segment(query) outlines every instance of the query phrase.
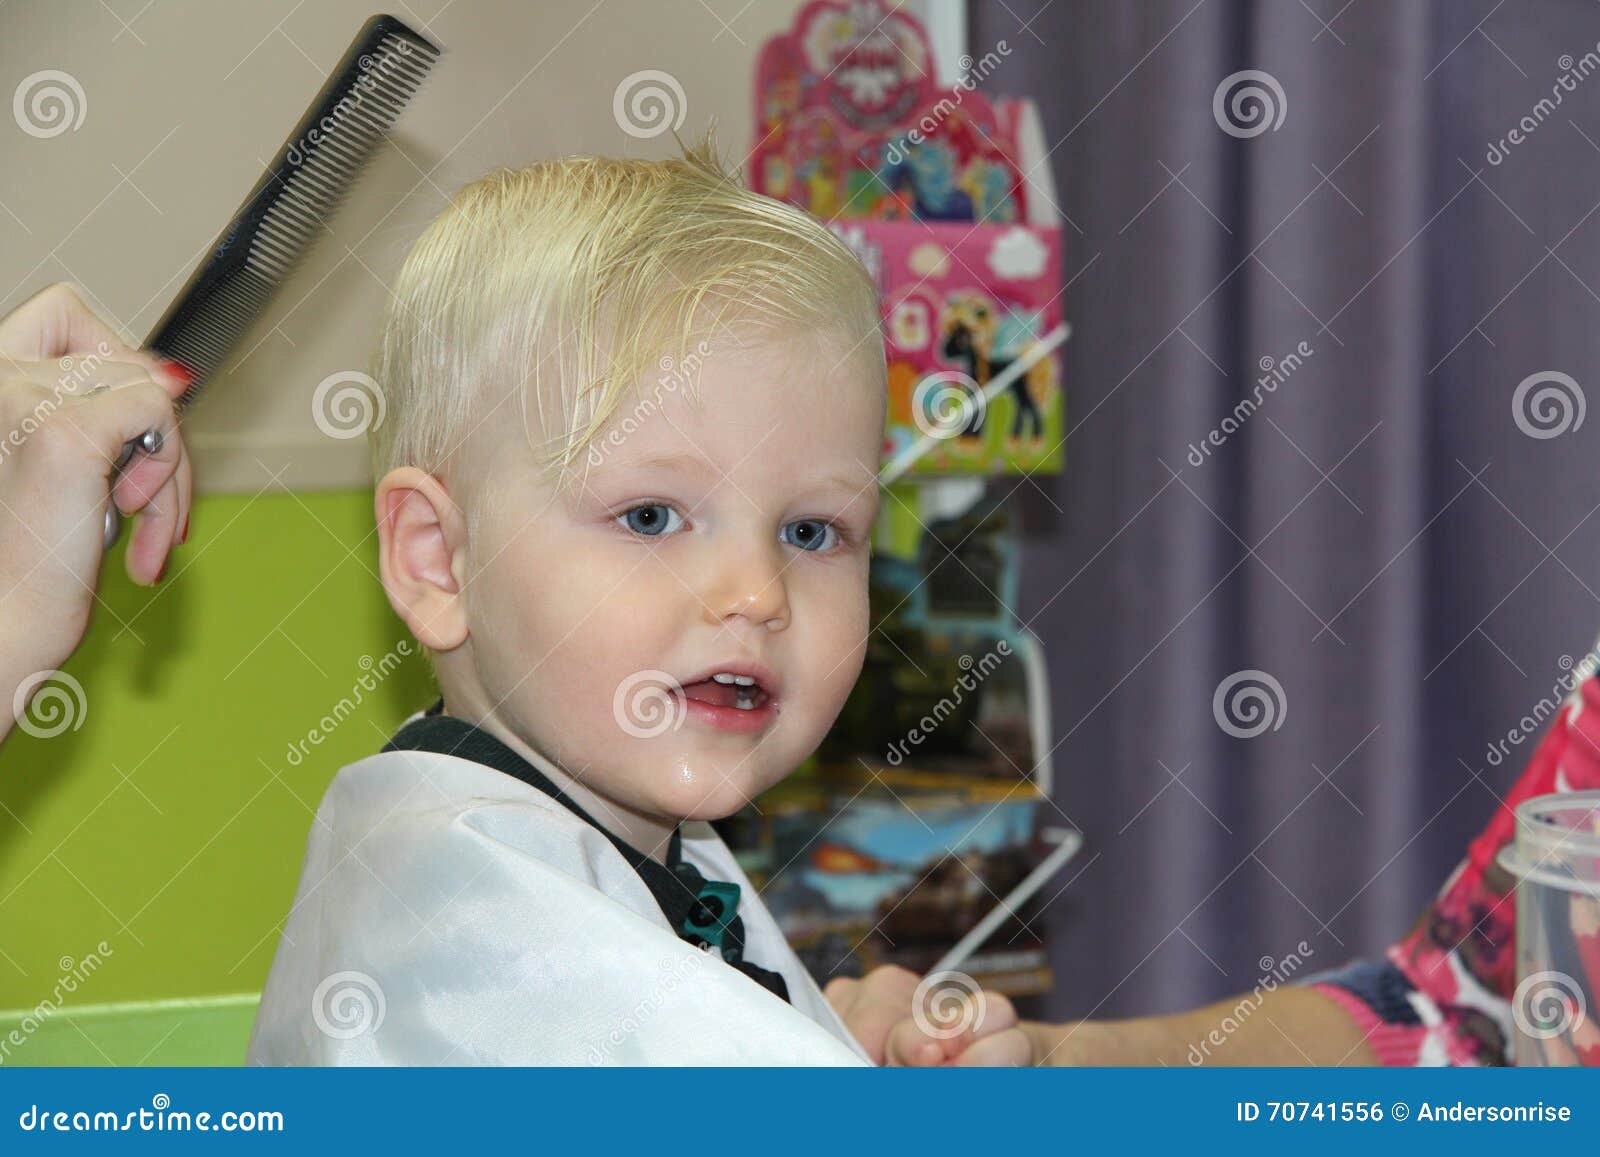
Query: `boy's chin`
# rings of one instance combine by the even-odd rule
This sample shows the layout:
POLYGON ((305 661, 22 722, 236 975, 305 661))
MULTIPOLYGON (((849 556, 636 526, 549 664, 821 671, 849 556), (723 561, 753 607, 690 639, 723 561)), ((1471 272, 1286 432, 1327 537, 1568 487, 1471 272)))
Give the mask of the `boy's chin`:
POLYGON ((743 782, 737 776, 711 790, 685 791, 681 796, 661 801, 665 813, 685 821, 701 820, 710 821, 723 819, 740 811, 771 784, 743 782))

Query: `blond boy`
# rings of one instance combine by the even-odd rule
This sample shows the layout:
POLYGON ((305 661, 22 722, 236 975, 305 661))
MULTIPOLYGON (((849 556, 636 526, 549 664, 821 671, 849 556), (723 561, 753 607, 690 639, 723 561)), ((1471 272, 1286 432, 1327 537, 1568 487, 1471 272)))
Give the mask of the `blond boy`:
POLYGON ((887 385, 875 290, 864 268, 832 234, 804 212, 751 193, 722 167, 709 140, 669 162, 574 157, 493 173, 463 189, 420 238, 394 283, 374 373, 385 394, 385 420, 372 431, 380 572, 390 603, 431 657, 441 698, 410 718, 383 751, 340 770, 322 802, 250 1046, 252 1063, 857 1063, 866 1055, 810 979, 708 820, 729 815, 790 773, 822 740, 859 673, 868 632, 867 575, 887 385))

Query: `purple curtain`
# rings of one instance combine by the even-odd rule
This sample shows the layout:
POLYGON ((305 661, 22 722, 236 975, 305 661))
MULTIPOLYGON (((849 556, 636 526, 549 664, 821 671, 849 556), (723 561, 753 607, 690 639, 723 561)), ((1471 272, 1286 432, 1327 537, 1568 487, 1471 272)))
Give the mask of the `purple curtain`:
POLYGON ((1058 808, 1088 836, 1085 852, 1044 894, 1057 989, 1037 1014, 1109 1017, 1168 1011, 1248 989, 1304 940, 1314 953, 1301 975, 1381 950, 1408 930, 1522 767, 1531 739, 1493 763, 1486 750, 1553 694, 1600 629, 1600 415, 1582 421, 1584 393, 1600 386, 1600 9, 1589 3, 1413 3, 1014 0, 971 5, 970 52, 1010 48, 985 87, 1039 101, 1066 233, 1068 430, 1064 475, 999 483, 1020 506, 1028 542, 1018 610, 1051 655, 1058 808))

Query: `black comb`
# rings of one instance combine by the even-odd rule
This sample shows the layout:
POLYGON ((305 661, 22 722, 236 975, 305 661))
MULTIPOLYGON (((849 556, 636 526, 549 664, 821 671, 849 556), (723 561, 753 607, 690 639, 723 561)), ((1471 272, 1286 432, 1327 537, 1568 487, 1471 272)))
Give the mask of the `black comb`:
MULTIPOLYGON (((376 15, 367 20, 282 148, 150 335, 145 347, 180 365, 190 382, 173 406, 181 414, 225 360, 314 241, 442 53, 439 46, 392 15, 376 15)), ((126 443, 116 463, 118 474, 137 451, 156 453, 161 447, 161 433, 153 429, 126 443)), ((112 501, 104 520, 107 550, 117 538, 120 514, 112 501)))

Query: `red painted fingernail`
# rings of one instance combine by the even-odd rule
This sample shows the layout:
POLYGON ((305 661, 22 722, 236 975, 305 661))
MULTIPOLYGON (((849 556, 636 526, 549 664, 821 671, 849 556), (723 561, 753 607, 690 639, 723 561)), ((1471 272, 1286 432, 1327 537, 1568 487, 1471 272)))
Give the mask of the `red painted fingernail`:
POLYGON ((174 359, 161 359, 162 369, 182 384, 187 385, 193 381, 195 376, 194 372, 181 362, 174 359))
POLYGON ((164 559, 153 581, 152 585, 160 584, 166 572, 168 559, 164 559))
POLYGON ((189 516, 186 515, 184 524, 180 535, 179 544, 186 543, 189 536, 189 516))

